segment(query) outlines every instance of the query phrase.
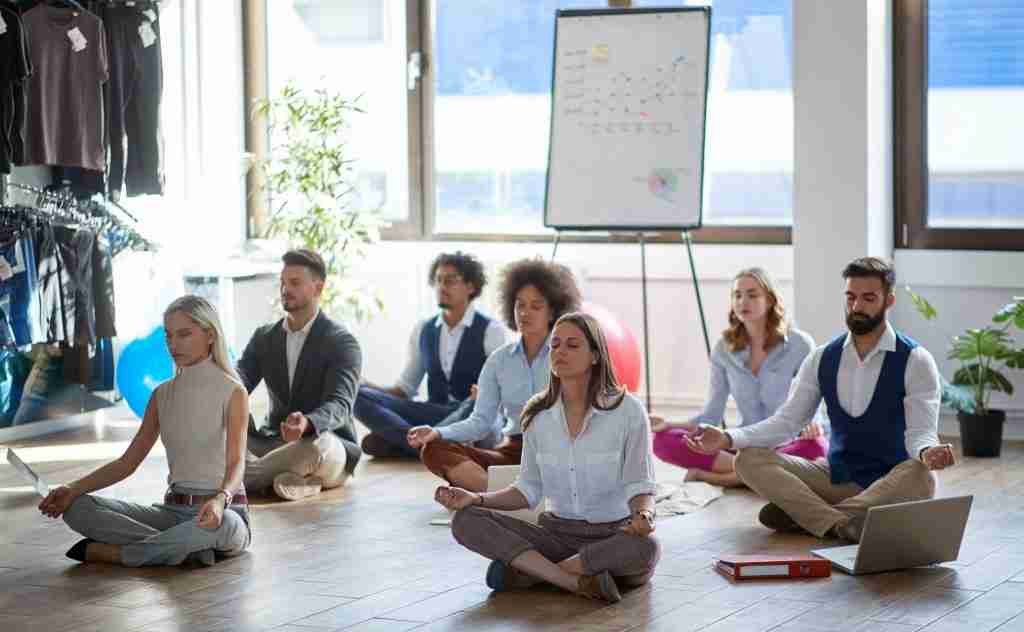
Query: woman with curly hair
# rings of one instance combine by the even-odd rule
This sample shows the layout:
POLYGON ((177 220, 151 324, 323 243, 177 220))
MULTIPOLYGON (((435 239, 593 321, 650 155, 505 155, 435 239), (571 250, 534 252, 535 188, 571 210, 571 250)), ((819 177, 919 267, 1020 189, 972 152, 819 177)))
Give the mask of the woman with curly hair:
MULTIPOLYGON (((792 381, 804 359, 814 347, 814 341, 808 334, 789 325, 782 302, 769 275, 762 268, 742 269, 734 278, 728 327, 714 349, 711 358, 711 379, 708 400, 703 411, 688 421, 671 422, 651 415, 654 454, 662 460, 688 469, 687 480, 696 480, 727 487, 743 485, 735 471, 733 453, 725 451, 710 455, 697 453, 687 446, 686 437, 702 423, 715 424, 722 420, 727 399, 731 394, 739 410, 741 426, 757 423, 771 416, 785 401, 792 381)), ((818 423, 808 420, 809 424, 798 438, 778 447, 778 451, 812 460, 826 455, 828 444, 818 423)))
POLYGON ((468 418, 449 425, 413 427, 406 437, 410 446, 420 451, 422 460, 430 471, 454 485, 473 491, 484 491, 487 486, 487 467, 519 464, 522 450, 520 415, 524 405, 535 394, 547 388, 550 370, 548 339, 554 322, 564 314, 580 308, 580 293, 571 272, 564 266, 537 259, 524 259, 511 264, 504 269, 499 290, 503 316, 507 326, 520 334, 517 339, 499 348, 488 358, 481 371, 473 413, 468 418), (492 449, 472 445, 503 433, 503 439, 492 449))

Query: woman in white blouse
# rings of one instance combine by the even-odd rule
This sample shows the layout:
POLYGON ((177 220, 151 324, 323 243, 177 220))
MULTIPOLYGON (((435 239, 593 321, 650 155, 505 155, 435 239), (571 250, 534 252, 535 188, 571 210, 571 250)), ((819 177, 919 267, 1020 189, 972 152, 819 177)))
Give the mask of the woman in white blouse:
POLYGON ((660 556, 660 546, 654 536, 654 476, 649 422, 642 404, 619 385, 610 360, 604 335, 594 317, 574 311, 558 319, 551 334, 551 374, 548 388, 530 400, 523 412, 524 448, 520 475, 508 489, 482 494, 455 487, 438 487, 434 498, 448 509, 457 510, 452 523, 453 536, 464 546, 492 560, 487 572, 487 586, 497 591, 526 587, 542 580, 584 596, 616 603, 620 599, 619 586, 635 587, 648 581, 660 556), (545 497, 549 505, 536 526, 491 510, 514 510, 537 506, 545 497))
POLYGON ((251 536, 243 479, 248 413, 248 395, 229 361, 223 331, 213 305, 198 296, 184 296, 171 303, 164 315, 167 345, 178 370, 174 378, 158 386, 149 400, 141 426, 123 455, 80 479, 52 491, 38 506, 43 514, 53 518, 62 517, 73 530, 86 536, 66 553, 76 561, 116 563, 126 566, 177 565, 190 558, 206 565, 213 565, 216 555, 229 556, 241 553, 249 544, 251 536), (169 486, 162 504, 144 505, 91 495, 130 476, 147 456, 159 437, 166 448, 169 486))

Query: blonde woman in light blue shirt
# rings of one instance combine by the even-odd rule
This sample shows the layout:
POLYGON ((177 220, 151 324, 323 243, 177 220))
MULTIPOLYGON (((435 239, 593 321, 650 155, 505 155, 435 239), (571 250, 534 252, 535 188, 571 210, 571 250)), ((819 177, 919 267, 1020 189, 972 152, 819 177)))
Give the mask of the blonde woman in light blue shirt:
MULTIPOLYGON (((770 276, 761 267, 741 270, 734 278, 728 327, 712 352, 709 397, 702 412, 687 421, 671 422, 655 416, 651 417, 654 434, 653 451, 659 459, 688 469, 686 480, 695 480, 726 487, 742 486, 742 482, 735 472, 733 452, 723 451, 712 454, 700 454, 689 448, 686 439, 701 424, 717 424, 722 421, 727 400, 731 396, 737 405, 741 426, 753 425, 773 415, 786 400, 792 382, 804 360, 815 347, 810 335, 789 325, 783 305, 770 276)), ((799 436, 777 447, 777 451, 811 460, 824 457, 828 451, 828 443, 818 423, 808 419, 808 424, 799 436)))

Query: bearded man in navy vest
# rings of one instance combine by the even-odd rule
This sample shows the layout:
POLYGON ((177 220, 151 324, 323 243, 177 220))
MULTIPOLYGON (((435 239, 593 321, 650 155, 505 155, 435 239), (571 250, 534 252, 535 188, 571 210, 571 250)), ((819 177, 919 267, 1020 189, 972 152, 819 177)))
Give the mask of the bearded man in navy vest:
POLYGON ((709 452, 732 448, 740 449, 734 465, 742 481, 771 502, 760 511, 759 522, 776 531, 793 533, 808 532, 818 537, 835 537, 858 542, 867 510, 872 506, 932 498, 936 488, 932 472, 956 464, 950 444, 939 444, 937 429, 940 401, 940 377, 932 355, 914 341, 893 329, 885 315, 895 302, 893 266, 883 260, 869 257, 852 261, 841 273, 846 283, 846 322, 849 332, 816 349, 803 363, 787 400, 775 415, 756 425, 725 431, 706 425, 690 444, 694 449, 709 452), (828 460, 811 461, 777 453, 771 448, 796 436, 808 423, 824 399, 832 430, 828 460))
POLYGON ((409 446, 406 436, 411 428, 422 425, 436 426, 461 421, 472 413, 472 393, 486 358, 506 341, 507 331, 500 322, 477 311, 472 303, 482 293, 487 281, 482 264, 471 255, 459 251, 438 255, 429 268, 428 283, 435 291, 440 313, 419 323, 410 334, 407 363, 397 383, 389 388, 366 382, 360 387, 353 413, 371 432, 361 442, 362 450, 373 457, 418 457, 418 452, 409 446), (413 401, 424 375, 427 379, 428 401, 413 401))

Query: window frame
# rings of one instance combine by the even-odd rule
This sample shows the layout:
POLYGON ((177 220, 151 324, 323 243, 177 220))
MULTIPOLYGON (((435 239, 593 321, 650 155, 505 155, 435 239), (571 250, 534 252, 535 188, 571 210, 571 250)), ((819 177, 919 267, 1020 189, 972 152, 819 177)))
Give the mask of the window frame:
MULTIPOLYGON (((562 243, 633 243, 639 241, 639 233, 576 232, 519 234, 513 233, 445 233, 436 231, 436 217, 434 132, 434 85, 433 44, 435 19, 431 0, 403 0, 406 4, 407 39, 407 60, 415 51, 420 53, 421 72, 414 89, 407 91, 409 131, 409 212, 406 220, 395 222, 380 232, 383 241, 403 241, 552 243, 557 239, 562 243)), ((694 243, 763 245, 792 245, 792 226, 764 225, 706 225, 689 232, 694 243)), ((248 101, 261 95, 252 90, 258 86, 259 77, 263 77, 265 92, 267 33, 264 9, 262 25, 256 20, 247 20, 245 31, 247 47, 263 46, 264 56, 252 55, 251 61, 264 64, 263 68, 246 70, 246 97, 248 101)), ((644 235, 647 243, 683 243, 683 233, 666 231, 653 231, 644 235)), ((260 196, 250 188, 247 214, 251 237, 255 237, 260 196)), ((266 0, 245 0, 246 5, 257 4, 265 6, 266 0)), ((607 5, 624 4, 615 0, 607 0, 607 5)), ((259 16, 260 11, 252 11, 250 15, 259 16)))
POLYGON ((1024 251, 1024 229, 988 228, 941 228, 927 226, 929 170, 928 165, 928 0, 895 0, 893 9, 893 143, 894 242, 897 249, 1011 251, 1024 251))

